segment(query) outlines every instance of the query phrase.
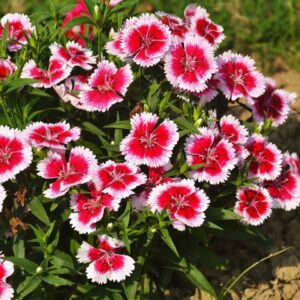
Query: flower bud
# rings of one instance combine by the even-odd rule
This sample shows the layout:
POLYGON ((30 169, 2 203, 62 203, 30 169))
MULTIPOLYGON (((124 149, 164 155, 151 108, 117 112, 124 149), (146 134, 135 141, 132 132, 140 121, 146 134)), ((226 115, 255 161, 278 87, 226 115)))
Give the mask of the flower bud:
POLYGON ((110 232, 113 230, 114 226, 112 222, 111 222, 107 224, 107 231, 110 232))
POLYGON ((43 269, 41 266, 38 266, 36 269, 36 273, 38 274, 42 274, 44 270, 43 269))

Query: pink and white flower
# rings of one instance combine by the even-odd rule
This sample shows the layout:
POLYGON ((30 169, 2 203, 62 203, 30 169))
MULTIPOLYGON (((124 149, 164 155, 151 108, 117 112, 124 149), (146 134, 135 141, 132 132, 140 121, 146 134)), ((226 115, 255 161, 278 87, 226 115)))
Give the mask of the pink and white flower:
POLYGON ((209 15, 207 11, 203 8, 194 3, 190 3, 192 4, 187 5, 184 11, 184 16, 188 23, 190 23, 190 19, 196 14, 197 10, 199 14, 202 9, 202 14, 206 16, 204 17, 209 17, 209 15))
POLYGON ((284 155, 285 160, 289 165, 292 172, 293 173, 297 175, 300 179, 300 159, 297 153, 291 153, 286 152, 284 155))
POLYGON ((164 174, 171 169, 172 169, 173 165, 171 163, 167 163, 167 164, 160 167, 154 168, 148 168, 148 175, 147 180, 144 186, 142 186, 142 191, 135 193, 132 197, 132 203, 133 207, 137 210, 141 210, 148 205, 148 200, 151 190, 158 185, 161 184, 172 181, 174 181, 174 179, 169 177, 163 177, 164 174))
POLYGON ((70 124, 65 122, 53 123, 49 123, 37 122, 32 124, 27 127, 25 132, 29 143, 31 143, 34 147, 39 148, 43 148, 45 147, 55 149, 65 149, 65 145, 72 141, 77 141, 80 137, 80 128, 76 127, 70 128, 70 124))
POLYGON ((21 78, 25 78, 32 79, 39 81, 40 82, 32 84, 33 87, 50 88, 59 83, 65 79, 70 75, 72 69, 66 65, 66 63, 52 56, 50 59, 48 70, 43 69, 38 67, 34 60, 30 59, 24 66, 21 74, 21 78))
POLYGON ((123 1, 124 0, 108 0, 110 1, 106 0, 102 0, 103 3, 108 4, 109 1, 109 8, 112 8, 123 1))
POLYGON ((0 187, 0 214, 2 211, 3 207, 3 203, 7 195, 5 190, 3 186, 1 184, 0 187))
POLYGON ((100 284, 105 284, 109 281, 118 282, 124 281, 126 277, 130 276, 134 269, 134 260, 129 256, 120 254, 116 254, 123 248, 124 248, 124 244, 119 240, 112 238, 107 235, 100 235, 99 238, 99 248, 94 247, 85 242, 83 242, 78 251, 77 258, 80 263, 90 263, 86 270, 87 278, 92 280, 92 282, 96 282, 100 284))
POLYGON ((123 101, 125 95, 129 86, 133 80, 133 75, 131 69, 129 65, 125 65, 123 68, 117 69, 113 62, 103 61, 98 64, 98 67, 95 71, 91 76, 88 83, 89 85, 89 90, 85 90, 80 93, 84 109, 88 111, 99 111, 104 112, 108 110, 113 104, 123 101))
POLYGON ((223 27, 213 22, 208 16, 208 14, 206 10, 198 6, 195 12, 191 18, 190 19, 190 25, 191 31, 197 35, 198 36, 205 38, 214 48, 218 46, 223 40, 225 37, 223 31, 224 31, 223 27))
POLYGON ((295 93, 290 93, 281 89, 277 89, 276 86, 275 81, 269 78, 266 78, 266 90, 261 96, 256 98, 252 98, 250 105, 253 111, 253 116, 255 120, 259 123, 263 123, 266 119, 271 118, 274 126, 279 126, 285 122, 291 110, 290 105, 293 103, 297 96, 295 93))
POLYGON ((227 99, 234 101, 242 97, 246 98, 251 101, 251 97, 258 97, 262 95, 265 90, 265 80, 262 74, 257 71, 256 69, 254 60, 247 56, 243 56, 239 54, 232 53, 231 51, 227 51, 218 57, 217 61, 219 69, 218 73, 216 74, 216 78, 220 80, 219 88, 223 93, 227 99))
POLYGON ((212 101, 219 93, 218 89, 217 88, 219 81, 213 77, 206 82, 206 87, 203 91, 196 93, 191 93, 199 99, 199 104, 202 105, 206 104, 212 101))
POLYGON ((147 179, 145 174, 141 173, 138 168, 134 165, 127 163, 116 163, 110 160, 100 165, 100 166, 96 172, 92 179, 95 184, 97 188, 103 192, 121 199, 126 198, 133 194, 133 190, 137 187, 145 183, 147 179))
POLYGON ((144 14, 135 21, 133 26, 131 21, 123 30, 122 33, 121 48, 123 49, 125 56, 132 58, 135 63, 143 67, 149 67, 154 65, 158 63, 163 57, 169 49, 171 42, 171 34, 167 26, 160 21, 153 15, 148 14, 144 14))
POLYGON ((79 109, 84 109, 80 94, 82 91, 86 91, 90 89, 89 85, 88 84, 88 76, 86 75, 76 75, 68 78, 62 83, 58 85, 53 86, 53 88, 59 96, 64 103, 69 103, 75 107, 79 109))
POLYGON ((89 184, 90 193, 90 197, 82 193, 72 194, 71 199, 71 207, 74 212, 70 214, 70 222, 72 227, 81 234, 90 233, 95 231, 96 229, 95 223, 101 220, 103 216, 105 210, 110 210, 117 211, 119 207, 120 199, 115 197, 95 188, 94 184, 89 184))
POLYGON ((118 33, 111 29, 110 36, 112 40, 106 43, 105 47, 107 52, 110 54, 117 56, 122 60, 129 60, 129 58, 127 58, 126 50, 122 48, 122 44, 123 36, 124 33, 126 28, 131 28, 135 26, 139 19, 136 17, 132 17, 128 19, 127 19, 118 33))
POLYGON ((277 178, 280 174, 281 170, 282 158, 282 154, 278 148, 273 144, 268 142, 263 136, 257 134, 253 134, 249 139, 246 145, 246 147, 250 154, 250 162, 248 174, 249 177, 257 177, 259 181, 266 180, 273 180, 277 178))
POLYGON ((96 58, 93 54, 92 50, 83 47, 79 44, 73 41, 69 41, 68 43, 67 41, 66 47, 64 47, 56 43, 50 45, 50 50, 52 54, 54 57, 63 61, 70 67, 73 68, 77 66, 80 67, 85 70, 91 70, 96 63, 96 58))
POLYGON ((11 179, 15 177, 15 175, 27 168, 31 164, 32 160, 32 150, 29 144, 27 143, 23 132, 15 129, 11 129, 6 126, 0 126, 0 183, 4 182, 11 179))
POLYGON ((177 143, 179 139, 178 129, 176 125, 173 121, 166 119, 160 124, 158 122, 158 118, 156 114, 147 113, 135 114, 131 120, 132 129, 128 136, 124 138, 120 145, 120 149, 126 160, 131 163, 138 165, 146 165, 150 167, 159 167, 164 165, 169 162, 174 147, 177 143))
POLYGON ((96 159, 92 152, 84 147, 79 146, 72 149, 67 162, 65 155, 60 153, 54 152, 49 152, 47 157, 38 163, 37 167, 38 175, 46 179, 56 179, 56 181, 50 184, 50 187, 44 191, 44 195, 48 198, 56 198, 61 196, 67 193, 70 188, 77 185, 89 182, 91 180, 92 174, 94 174, 97 163, 96 159))
POLYGON ((121 59, 122 59, 123 61, 126 56, 121 46, 121 42, 122 30, 119 32, 113 32, 112 36, 112 40, 108 41, 105 46, 107 53, 117 56, 121 59))
POLYGON ((178 88, 192 92, 200 92, 207 88, 206 82, 208 81, 217 70, 217 66, 212 47, 204 38, 197 37, 190 35, 186 35, 183 43, 176 44, 165 57, 165 66, 164 68, 167 80, 176 88, 178 88))
POLYGON ((185 230, 185 226, 198 227, 203 224, 205 217, 204 211, 207 209, 210 202, 204 191, 195 187, 195 182, 189 178, 184 180, 179 180, 174 182, 170 182, 159 185, 152 190, 149 197, 149 204, 153 212, 157 211, 161 212, 166 208, 172 222, 173 227, 180 231, 185 230))
POLYGON ((10 61, 10 59, 6 59, 0 58, 0 81, 3 80, 4 80, 14 73, 16 71, 17 67, 15 64, 10 61))
POLYGON ((35 32, 35 28, 32 25, 27 15, 16 13, 13 14, 9 13, 2 17, 0 23, 0 38, 2 38, 6 26, 8 26, 7 41, 7 46, 9 50, 13 52, 18 50, 28 43, 27 42, 26 35, 29 39, 30 35, 35 32))
POLYGON ((237 200, 234 210, 242 219, 244 223, 256 226, 263 223, 265 219, 269 217, 271 213, 272 201, 268 192, 265 188, 255 186, 251 187, 243 187, 238 190, 237 195, 237 200))
POLYGON ((13 298, 14 292, 14 291, 10 284, 6 283, 6 279, 14 273, 14 266, 12 262, 5 260, 2 256, 1 251, 0 253, 0 299, 3 300, 9 300, 13 298))
POLYGON ((223 116, 220 121, 220 132, 222 136, 231 142, 235 150, 237 158, 238 158, 239 162, 241 162, 245 160, 249 154, 248 150, 246 149, 245 145, 247 142, 249 133, 247 129, 241 124, 240 123, 238 119, 231 115, 226 115, 228 116, 223 116))
POLYGON ((200 165, 197 169, 190 172, 190 176, 195 180, 200 181, 198 182, 206 181, 212 184, 218 184, 226 181, 237 163, 236 153, 233 144, 226 139, 222 139, 217 130, 212 130, 205 128, 201 128, 201 133, 192 135, 186 139, 185 149, 187 161, 189 167, 200 165))
POLYGON ((185 35, 188 31, 188 29, 184 21, 180 18, 174 15, 163 12, 158 12, 156 14, 160 21, 168 27, 172 34, 172 37, 180 41, 184 38, 185 35))
POLYGON ((273 208, 282 208, 287 211, 294 209, 298 207, 300 203, 300 179, 299 175, 294 173, 293 169, 289 163, 289 157, 286 155, 284 155, 282 170, 280 175, 275 180, 269 181, 264 181, 263 185, 268 191, 273 201, 273 208))

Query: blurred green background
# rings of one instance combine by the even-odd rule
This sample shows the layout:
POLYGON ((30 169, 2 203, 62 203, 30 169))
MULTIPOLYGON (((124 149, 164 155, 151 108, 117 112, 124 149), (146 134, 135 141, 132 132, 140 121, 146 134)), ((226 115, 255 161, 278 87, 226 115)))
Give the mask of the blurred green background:
MULTIPOLYGON (((264 71, 271 73, 287 69, 291 67, 300 71, 300 0, 194 0, 140 0, 137 12, 145 11, 162 10, 182 16, 184 8, 187 4, 194 2, 203 6, 209 11, 213 20, 225 28, 226 39, 222 44, 222 49, 232 49, 253 56, 264 71)), ((0 0, 0 13, 4 14, 8 12, 25 12, 32 14, 40 12, 44 7, 46 8, 49 0, 0 0)), ((64 6, 69 3, 71 8, 76 0, 50 0, 59 5, 64 6)))

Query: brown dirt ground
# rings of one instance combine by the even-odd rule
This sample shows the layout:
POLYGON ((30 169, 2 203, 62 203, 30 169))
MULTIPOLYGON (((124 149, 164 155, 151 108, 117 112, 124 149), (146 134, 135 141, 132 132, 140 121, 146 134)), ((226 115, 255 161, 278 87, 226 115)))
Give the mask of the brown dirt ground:
MULTIPOLYGON (((294 249, 264 262, 259 265, 246 274, 234 288, 227 299, 238 300, 300 300, 300 217, 299 219, 300 208, 291 212, 287 212, 280 210, 274 211, 270 219, 262 226, 262 230, 274 243, 274 249, 267 252, 259 247, 245 243, 231 242, 224 246, 223 257, 229 257, 232 263, 228 273, 223 272, 221 276, 212 282, 215 287, 220 287, 231 278, 238 275, 245 269, 256 261, 266 256, 271 253, 288 246, 294 246, 294 249)), ((284 151, 288 150, 300 154, 300 74, 292 70, 281 72, 272 77, 277 81, 279 86, 291 92, 295 92, 299 95, 293 106, 294 112, 286 123, 272 133, 271 140, 279 146, 284 151)), ((189 300, 207 300, 212 299, 209 295, 197 290, 195 295, 189 300)), ((218 276, 211 276, 214 278, 218 276)))

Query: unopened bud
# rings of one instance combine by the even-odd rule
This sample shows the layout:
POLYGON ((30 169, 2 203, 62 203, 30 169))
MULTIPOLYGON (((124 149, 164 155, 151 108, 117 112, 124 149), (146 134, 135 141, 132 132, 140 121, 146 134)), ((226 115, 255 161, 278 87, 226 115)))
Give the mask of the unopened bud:
POLYGON ((40 266, 36 268, 36 273, 39 274, 43 273, 44 270, 42 270, 44 269, 40 266))
POLYGON ((111 232, 112 231, 114 227, 113 222, 112 224, 111 222, 107 224, 107 231, 111 232))
POLYGON ((95 5, 94 8, 94 13, 96 18, 96 20, 99 15, 100 9, 98 5, 95 5))

